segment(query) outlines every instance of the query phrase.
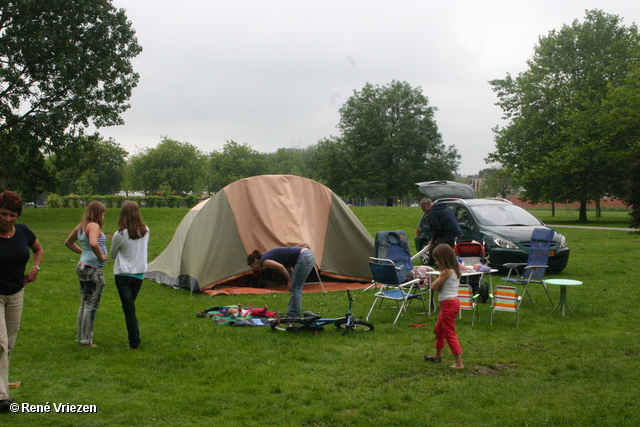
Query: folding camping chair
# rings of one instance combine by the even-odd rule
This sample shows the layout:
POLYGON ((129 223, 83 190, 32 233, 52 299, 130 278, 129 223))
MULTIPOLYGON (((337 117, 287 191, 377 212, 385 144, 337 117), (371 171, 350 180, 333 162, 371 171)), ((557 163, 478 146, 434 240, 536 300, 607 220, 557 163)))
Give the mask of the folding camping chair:
POLYGON ((546 272, 550 246, 551 241, 555 232, 553 229, 545 228, 535 228, 532 234, 527 263, 505 263, 503 266, 510 269, 507 277, 502 279, 506 284, 519 285, 523 285, 524 289, 522 295, 522 300, 527 293, 532 303, 534 302, 528 290, 530 283, 537 283, 542 285, 552 305, 554 304, 552 299, 543 280, 546 272), (517 277, 511 277, 512 273, 516 273, 517 277))
MULTIPOLYGON (((389 259, 395 264, 399 283, 404 282, 405 278, 412 270, 412 259, 410 254, 408 237, 404 231, 382 231, 376 233, 374 244, 374 258, 389 259)), ((375 280, 371 285, 363 290, 364 291, 376 286, 375 280)))
POLYGON ((478 305, 477 300, 480 294, 474 294, 474 293, 470 285, 466 284, 460 284, 458 291, 458 299, 460 303, 460 310, 459 317, 462 318, 462 310, 472 311, 472 325, 474 324, 475 320, 478 315, 478 305))
POLYGON ((490 295, 491 301, 491 305, 490 324, 492 324, 493 316, 494 312, 501 311, 508 312, 512 312, 516 314, 516 326, 519 326, 519 308, 521 300, 521 296, 518 295, 518 288, 510 286, 498 285, 490 295))
POLYGON ((429 294, 420 289, 419 283, 422 279, 415 279, 408 281, 400 280, 394 262, 388 259, 383 259, 371 257, 369 263, 376 288, 378 284, 382 287, 376 292, 374 301, 365 320, 368 320, 376 304, 380 299, 380 309, 384 300, 388 300, 395 301, 398 308, 398 312, 393 324, 395 324, 402 313, 406 311, 409 304, 415 299, 420 299, 427 315, 427 310, 424 299, 424 296, 429 294))

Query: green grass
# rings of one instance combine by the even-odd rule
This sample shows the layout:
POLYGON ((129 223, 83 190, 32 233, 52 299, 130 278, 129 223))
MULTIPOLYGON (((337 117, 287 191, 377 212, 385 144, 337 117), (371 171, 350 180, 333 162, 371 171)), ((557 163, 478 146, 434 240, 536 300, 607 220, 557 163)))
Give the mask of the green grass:
MULTIPOLYGON (((414 306, 394 327, 392 310, 377 311, 371 318, 377 330, 344 336, 330 328, 316 335, 278 333, 266 328, 233 328, 194 315, 210 306, 249 303, 279 311, 285 310, 289 295, 205 296, 145 281, 137 303, 143 345, 138 351, 126 350, 126 329, 112 275, 108 276, 94 331, 97 349, 82 348, 74 342, 79 293, 74 268, 78 257, 62 245, 83 211, 75 209, 27 209, 20 219, 34 230, 45 248, 45 260, 38 281, 28 286, 21 330, 12 358, 11 381, 21 380, 23 386, 11 392, 16 402, 39 405, 67 403, 97 405, 97 414, 23 413, 2 415, 8 421, 41 426, 186 426, 197 425, 286 426, 522 426, 635 426, 639 424, 637 384, 640 380, 640 356, 637 293, 639 235, 623 231, 562 228, 572 250, 569 266, 558 277, 582 280, 585 285, 569 289, 568 300, 576 315, 550 314, 551 306, 541 288, 532 289, 536 303, 524 301, 519 328, 512 314, 500 312, 489 326, 489 306, 481 305, 479 322, 472 327, 467 313, 457 324, 467 370, 460 372, 446 368, 454 360, 446 348, 442 364, 427 364, 421 355, 432 351, 434 314, 427 320, 414 306), (409 324, 430 324, 415 328, 409 324)), ((417 208, 353 208, 371 235, 380 230, 404 230, 412 238, 420 214, 417 208)), ((143 216, 151 228, 150 259, 162 252, 187 209, 143 209, 143 216)), ((305 294, 304 307, 330 316, 343 314, 347 303, 345 293, 305 294)), ((355 313, 364 317, 372 301, 373 292, 356 292, 355 313)), ((615 213, 605 212, 602 219, 589 225, 625 227, 615 213)), ((534 213, 548 224, 574 225, 576 219, 548 218, 538 210, 534 213)), ((105 231, 113 233, 117 219, 117 209, 107 211, 105 231)), ((560 290, 551 288, 555 301, 560 290)))
POLYGON ((588 212, 587 218, 588 222, 585 224, 578 222, 579 213, 574 210, 556 210, 555 215, 551 216, 551 210, 534 210, 530 212, 542 221, 547 224, 574 225, 582 226, 607 227, 628 228, 630 219, 629 211, 603 211, 601 218, 596 218, 594 212, 588 212))

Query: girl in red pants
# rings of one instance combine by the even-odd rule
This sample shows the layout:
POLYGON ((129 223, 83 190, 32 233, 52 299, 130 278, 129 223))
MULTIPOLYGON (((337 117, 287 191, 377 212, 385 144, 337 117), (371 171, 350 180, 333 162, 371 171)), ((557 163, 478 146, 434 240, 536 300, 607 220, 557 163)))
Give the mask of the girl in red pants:
POLYGON ((460 306, 458 298, 458 293, 459 281, 461 274, 458 261, 452 248, 449 245, 441 244, 434 249, 432 255, 440 272, 439 276, 431 285, 431 289, 439 292, 439 300, 441 309, 434 329, 435 337, 435 355, 424 355, 425 360, 435 362, 440 362, 442 352, 445 346, 445 341, 449 346, 455 358, 455 363, 450 367, 456 369, 463 369, 464 365, 462 359, 462 350, 457 338, 455 325, 460 306))

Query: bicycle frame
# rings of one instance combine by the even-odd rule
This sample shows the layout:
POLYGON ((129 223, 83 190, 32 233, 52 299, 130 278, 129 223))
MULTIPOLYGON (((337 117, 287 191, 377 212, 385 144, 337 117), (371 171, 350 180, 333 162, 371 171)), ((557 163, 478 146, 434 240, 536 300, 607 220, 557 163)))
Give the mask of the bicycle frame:
POLYGON ((348 310, 344 317, 332 318, 314 317, 310 316, 297 318, 284 318, 277 321, 272 325, 272 329, 277 330, 285 330, 290 332, 307 331, 319 332, 323 330, 325 325, 333 324, 338 328, 343 330, 342 335, 346 335, 351 330, 360 329, 373 331, 374 327, 371 323, 355 318, 352 313, 352 309, 353 299, 349 290, 347 290, 347 294, 349 302, 348 306, 348 310))

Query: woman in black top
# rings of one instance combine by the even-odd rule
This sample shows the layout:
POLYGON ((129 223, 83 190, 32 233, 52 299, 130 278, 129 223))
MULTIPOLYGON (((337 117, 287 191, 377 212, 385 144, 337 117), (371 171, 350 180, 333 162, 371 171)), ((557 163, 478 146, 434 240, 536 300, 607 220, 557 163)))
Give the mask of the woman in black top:
POLYGON ((43 248, 36 238, 35 234, 25 225, 16 223, 22 211, 22 198, 12 191, 4 191, 0 196, 0 412, 9 412, 11 400, 9 393, 9 362, 12 349, 15 343, 20 325, 23 304, 24 286, 36 280, 43 257, 43 248), (34 255, 34 263, 30 270, 25 275, 25 269, 30 257, 30 250, 34 255))

